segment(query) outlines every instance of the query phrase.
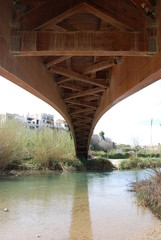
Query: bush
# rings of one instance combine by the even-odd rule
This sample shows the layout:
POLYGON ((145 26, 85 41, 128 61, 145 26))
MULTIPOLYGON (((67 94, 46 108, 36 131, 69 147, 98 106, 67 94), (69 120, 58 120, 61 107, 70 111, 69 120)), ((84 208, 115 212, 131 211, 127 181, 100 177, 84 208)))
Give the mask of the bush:
POLYGON ((126 159, 130 157, 130 154, 126 152, 124 153, 113 153, 108 155, 109 158, 112 159, 126 159))
POLYGON ((132 184, 134 192, 135 191, 136 191, 139 204, 146 206, 151 208, 154 213, 160 218, 161 218, 161 172, 157 170, 155 170, 154 175, 149 178, 138 182, 138 181, 132 184))
POLYGON ((98 159, 90 160, 86 162, 86 168, 87 170, 98 171, 112 171, 110 170, 114 169, 114 167, 110 161, 106 159, 102 158, 103 159, 98 159))
POLYGON ((0 169, 3 170, 10 167, 12 168, 13 166, 16 167, 22 160, 22 159, 26 157, 27 153, 25 142, 26 142, 25 131, 21 124, 15 121, 8 120, 4 122, 1 121, 3 119, 0 119, 1 125, 0 126, 0 169))
POLYGON ((133 159, 124 160, 120 163, 119 168, 120 170, 131 169, 137 169, 152 168, 156 168, 161 167, 161 159, 155 158, 144 159, 140 158, 131 158, 133 159))
POLYGON ((62 130, 55 130, 49 129, 44 129, 39 131, 35 131, 35 136, 32 140, 32 141, 36 142, 32 144, 33 146, 32 153, 33 157, 37 163, 38 164, 43 168, 50 168, 55 169, 55 168, 58 163, 59 167, 60 165, 59 161, 63 163, 63 159, 73 159, 75 154, 74 144, 69 135, 69 133, 62 130))

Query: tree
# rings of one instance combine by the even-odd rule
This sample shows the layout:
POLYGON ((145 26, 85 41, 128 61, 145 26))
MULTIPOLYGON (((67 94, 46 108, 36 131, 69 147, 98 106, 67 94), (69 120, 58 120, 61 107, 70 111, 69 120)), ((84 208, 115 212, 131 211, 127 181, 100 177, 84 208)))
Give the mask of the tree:
POLYGON ((101 138, 101 140, 105 140, 105 134, 102 130, 99 134, 101 138))
POLYGON ((135 151, 136 157, 137 159, 139 148, 140 150, 140 144, 139 143, 140 141, 138 137, 133 137, 132 140, 135 151))
POLYGON ((91 145, 94 149, 98 150, 99 146, 99 142, 100 140, 98 135, 94 134, 93 136, 92 134, 91 141, 91 145))

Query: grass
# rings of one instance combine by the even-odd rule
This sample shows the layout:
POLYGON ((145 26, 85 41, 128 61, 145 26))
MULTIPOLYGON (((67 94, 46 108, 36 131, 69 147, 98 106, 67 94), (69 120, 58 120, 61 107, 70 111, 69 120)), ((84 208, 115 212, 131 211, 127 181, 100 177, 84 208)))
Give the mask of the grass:
POLYGON ((9 165, 16 165, 20 163, 23 158, 25 158, 26 153, 27 155, 25 144, 26 139, 25 138, 24 129, 21 125, 14 121, 6 121, 5 124, 1 124, 0 127, 0 169, 2 170, 6 169, 9 165))
POLYGON ((133 159, 129 159, 121 161, 120 166, 119 164, 119 168, 120 170, 135 169, 140 169, 153 168, 157 168, 161 167, 161 158, 131 158, 133 159))
POLYGON ((62 163, 63 165, 64 160, 70 160, 74 159, 75 154, 74 145, 73 141, 70 138, 70 137, 69 133, 61 130, 46 129, 42 129, 44 130, 34 132, 34 136, 32 136, 32 144, 30 145, 34 146, 31 149, 33 158, 34 158, 36 163, 40 165, 40 167, 45 168, 54 168, 58 163, 58 165, 62 163))
POLYGON ((32 169, 30 168, 39 169, 47 169, 45 168, 54 169, 62 169, 63 165, 72 165, 76 166, 78 164, 80 168, 80 162, 75 158, 75 154, 74 143, 71 139, 69 133, 65 131, 47 128, 39 130, 31 130, 27 129, 18 122, 17 121, 9 120, 3 122, 0 118, 0 170, 13 169, 17 168, 24 169, 32 169))
POLYGON ((133 184, 133 190, 137 193, 137 197, 139 204, 143 205, 150 208, 160 219, 161 217, 161 171, 157 170, 154 170, 154 175, 150 176, 150 178, 137 182, 133 184))

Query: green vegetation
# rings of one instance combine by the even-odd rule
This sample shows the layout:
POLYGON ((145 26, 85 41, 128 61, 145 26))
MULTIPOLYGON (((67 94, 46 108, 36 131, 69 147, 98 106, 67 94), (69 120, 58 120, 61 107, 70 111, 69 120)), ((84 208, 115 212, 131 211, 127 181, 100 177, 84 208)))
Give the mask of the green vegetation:
POLYGON ((154 173, 155 174, 148 179, 147 179, 140 181, 135 182, 137 183, 133 183, 133 190, 137 193, 137 197, 139 204, 149 207, 160 219, 161 217, 161 172, 157 170, 155 170, 154 173))
POLYGON ((21 163, 21 160, 25 158, 26 154, 26 147, 25 149, 26 141, 26 137, 24 133, 24 129, 21 125, 14 121, 7 121, 4 123, 3 124, 2 119, 0 119, 0 165, 0 169, 4 170, 5 169, 10 165, 17 165, 21 163))
POLYGON ((75 153, 73 139, 72 141, 68 132, 60 130, 54 130, 49 128, 38 130, 31 130, 27 129, 23 126, 19 122, 11 120, 4 121, 3 122, 1 118, 0 133, 0 170, 13 169, 19 168, 23 170, 32 169, 56 169, 61 170, 65 165, 66 169, 68 166, 73 167, 80 167, 81 163, 78 159, 75 158, 75 153))
POLYGON ((104 141, 98 139, 100 138, 96 135, 95 134, 92 140, 91 154, 92 158, 97 158, 97 159, 101 158, 105 158, 111 160, 119 159, 120 161, 119 168, 120 170, 135 169, 156 168, 161 167, 161 147, 159 144, 157 147, 153 148, 148 147, 144 148, 136 145, 133 147, 129 145, 125 145, 123 144, 117 145, 113 143, 110 148, 104 149, 104 147, 101 149, 101 144, 99 143, 104 141), (96 148, 98 144, 100 148, 96 148), (95 147, 94 149, 93 147, 94 145, 95 147))
POLYGON ((119 168, 120 170, 133 169, 139 169, 152 168, 156 168, 161 167, 161 158, 142 158, 136 157, 138 158, 133 158, 121 161, 120 166, 119 164, 119 168))
POLYGON ((48 128, 38 129, 27 129, 20 123, 16 121, 10 120, 4 121, 3 122, 1 118, 0 133, 0 171, 15 170, 15 169, 20 170, 61 170, 65 171, 80 170, 93 170, 104 171, 111 170, 113 166, 112 166, 111 162, 106 159, 107 154, 102 150, 103 155, 98 157, 93 160, 88 161, 80 160, 75 157, 75 152, 74 143, 70 136, 69 132, 62 130, 52 129, 48 128))

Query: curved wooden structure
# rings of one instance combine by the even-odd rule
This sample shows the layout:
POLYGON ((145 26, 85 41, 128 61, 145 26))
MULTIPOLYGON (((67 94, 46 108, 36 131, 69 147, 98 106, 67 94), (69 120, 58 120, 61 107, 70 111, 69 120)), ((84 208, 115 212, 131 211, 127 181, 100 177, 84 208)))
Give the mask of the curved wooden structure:
POLYGON ((161 0, 116 0, 112 1, 106 0, 19 0, 2 0, 0 10, 0 74, 10 80, 42 99, 59 111, 69 124, 74 137, 77 156, 87 156, 91 135, 97 122, 104 113, 115 104, 121 100, 160 78, 161 76, 161 0))

